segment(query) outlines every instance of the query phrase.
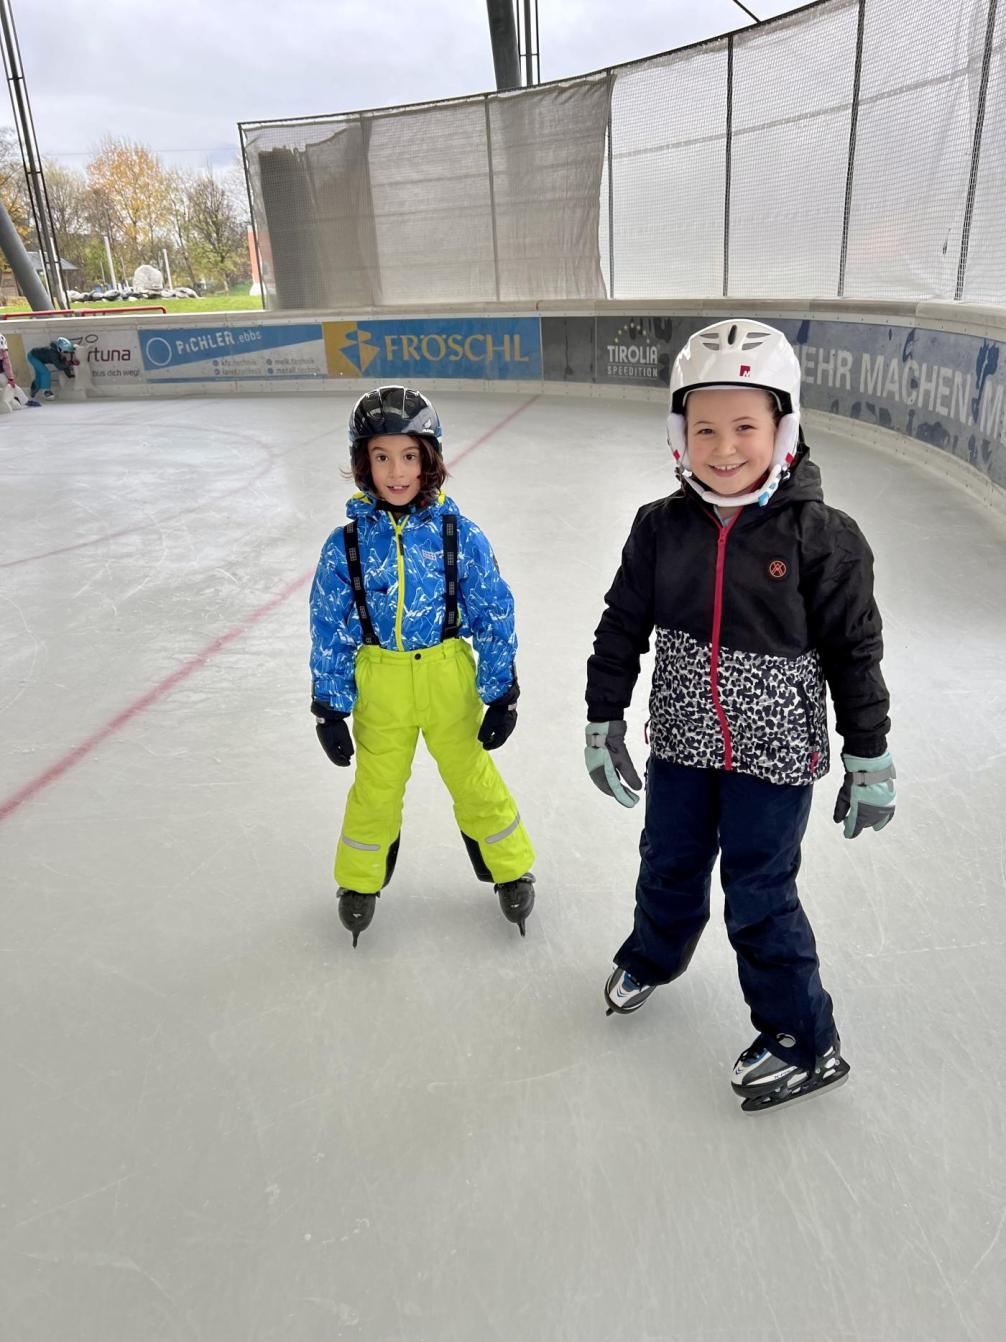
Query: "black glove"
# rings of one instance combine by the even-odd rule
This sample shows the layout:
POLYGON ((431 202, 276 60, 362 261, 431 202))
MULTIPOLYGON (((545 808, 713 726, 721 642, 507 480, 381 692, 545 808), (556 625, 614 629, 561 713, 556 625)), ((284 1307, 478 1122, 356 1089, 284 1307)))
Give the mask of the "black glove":
POLYGON ((312 701, 311 710, 316 719, 316 732, 323 749, 332 763, 340 767, 348 767, 354 752, 354 747, 346 722, 347 714, 339 712, 319 701, 312 701))
POLYGON ((520 692, 516 679, 506 692, 488 705, 477 738, 487 751, 496 749, 506 742, 516 726, 517 715, 516 702, 520 692))

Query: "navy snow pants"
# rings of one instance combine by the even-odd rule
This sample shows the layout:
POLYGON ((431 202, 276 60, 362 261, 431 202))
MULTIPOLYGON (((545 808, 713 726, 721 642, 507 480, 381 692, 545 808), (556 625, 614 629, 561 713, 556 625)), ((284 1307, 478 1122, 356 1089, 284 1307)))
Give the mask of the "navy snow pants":
POLYGON ((615 962, 644 984, 667 984, 685 971, 709 917, 711 872, 719 852, 727 932, 737 957, 740 983, 756 1029, 768 1037, 773 1051, 791 1062, 808 1065, 831 1044, 835 1033, 831 999, 822 986, 813 932, 797 896, 800 847, 811 809, 812 785, 786 787, 734 772, 685 767, 651 756, 647 765, 645 826, 640 843, 641 866, 637 883, 634 930, 616 954, 615 962))

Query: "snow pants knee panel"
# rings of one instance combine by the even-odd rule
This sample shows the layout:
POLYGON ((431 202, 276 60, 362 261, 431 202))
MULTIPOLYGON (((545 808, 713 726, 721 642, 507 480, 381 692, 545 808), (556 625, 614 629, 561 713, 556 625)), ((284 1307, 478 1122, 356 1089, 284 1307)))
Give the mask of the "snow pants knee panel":
POLYGON ((450 639, 432 648, 403 653, 364 645, 356 661, 358 699, 353 714, 353 731, 357 749, 355 778, 348 799, 335 865, 335 878, 341 886, 368 894, 379 890, 385 882, 388 850, 400 833, 404 794, 420 731, 453 798, 455 818, 462 832, 475 842, 495 882, 514 880, 529 870, 535 856, 514 801, 492 759, 476 738, 484 710, 476 689, 474 656, 469 645, 461 639, 450 639))

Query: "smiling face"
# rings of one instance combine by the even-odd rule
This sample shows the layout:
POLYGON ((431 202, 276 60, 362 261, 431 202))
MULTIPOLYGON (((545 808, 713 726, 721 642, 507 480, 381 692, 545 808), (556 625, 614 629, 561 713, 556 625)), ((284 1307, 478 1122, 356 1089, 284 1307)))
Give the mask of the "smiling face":
POLYGON ((750 492, 763 480, 771 465, 775 445, 776 419, 775 403, 767 392, 754 388, 696 390, 688 396, 686 404, 686 437, 689 466, 696 477, 708 488, 721 495, 740 495, 750 492))
POLYGON ((396 507, 405 507, 415 499, 420 491, 422 480, 423 455, 420 443, 411 435, 377 435, 369 440, 367 447, 371 477, 380 499, 396 507))

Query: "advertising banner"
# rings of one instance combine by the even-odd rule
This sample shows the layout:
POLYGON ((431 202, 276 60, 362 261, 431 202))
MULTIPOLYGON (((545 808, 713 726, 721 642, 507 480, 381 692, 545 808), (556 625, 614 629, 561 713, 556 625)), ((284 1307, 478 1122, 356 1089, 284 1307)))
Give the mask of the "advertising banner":
POLYGON ((785 333, 800 357, 802 372, 801 397, 806 406, 886 428, 944 450, 978 469, 995 483, 1006 487, 1006 345, 984 338, 914 327, 766 318, 785 333))
POLYGON ((687 336, 677 334, 680 322, 670 317, 599 316, 596 320, 596 381, 600 383, 656 387, 669 385, 670 363, 687 336))
POLYGON ((331 376, 412 382, 427 378, 473 378, 498 380, 541 379, 541 327, 538 317, 492 317, 478 318, 445 316, 441 318, 328 322, 323 324, 327 365, 331 376))
POLYGON ((145 376, 149 382, 202 382, 220 380, 268 380, 322 378, 328 376, 321 323, 282 323, 235 326, 166 327, 139 330, 139 339, 145 376))
POLYGON ((143 367, 138 333, 134 330, 96 325, 92 326, 74 325, 70 333, 77 347, 76 357, 89 373, 91 386, 102 391, 138 389, 143 383, 143 367))

